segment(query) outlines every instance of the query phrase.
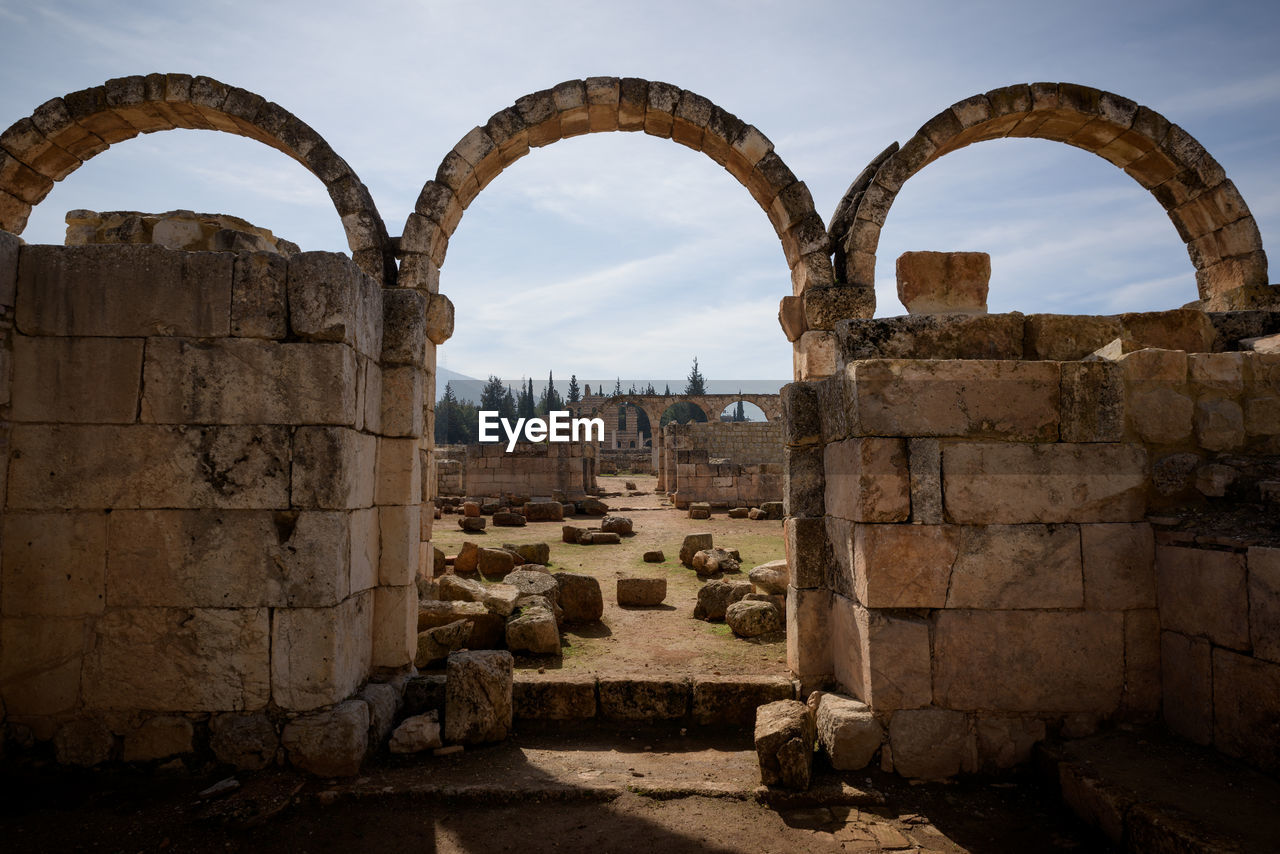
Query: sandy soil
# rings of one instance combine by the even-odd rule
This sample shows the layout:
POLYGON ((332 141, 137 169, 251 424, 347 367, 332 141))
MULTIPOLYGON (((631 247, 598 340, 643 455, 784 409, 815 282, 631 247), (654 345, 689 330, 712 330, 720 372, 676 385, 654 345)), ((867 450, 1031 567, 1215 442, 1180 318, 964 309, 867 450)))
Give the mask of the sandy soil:
MULTIPOLYGON (((657 478, 640 476, 603 476, 598 479, 603 492, 619 494, 603 498, 613 514, 628 516, 634 523, 635 536, 624 538, 621 545, 580 546, 561 542, 561 523, 531 523, 521 528, 498 528, 490 524, 485 534, 463 533, 457 526, 457 515, 445 515, 435 523, 433 543, 452 556, 467 539, 481 546, 546 542, 551 546, 551 571, 587 572, 600 580, 606 608, 600 625, 570 628, 564 633, 561 658, 517 656, 517 668, 553 671, 631 675, 648 672, 666 675, 724 674, 785 674, 786 638, 780 635, 748 640, 736 638, 724 623, 708 623, 691 617, 703 579, 678 562, 679 550, 685 534, 709 530, 717 546, 740 549, 744 572, 728 577, 744 579, 751 567, 784 557, 781 521, 734 520, 719 512, 709 520, 695 521, 653 493, 657 478), (664 604, 656 608, 622 608, 616 603, 616 578, 624 576, 666 576, 669 590, 664 604), (643 552, 661 548, 667 560, 659 564, 644 563, 643 552), (627 480, 636 483, 636 492, 623 490, 627 480)), ((599 525, 599 518, 578 516, 563 524, 599 525)))

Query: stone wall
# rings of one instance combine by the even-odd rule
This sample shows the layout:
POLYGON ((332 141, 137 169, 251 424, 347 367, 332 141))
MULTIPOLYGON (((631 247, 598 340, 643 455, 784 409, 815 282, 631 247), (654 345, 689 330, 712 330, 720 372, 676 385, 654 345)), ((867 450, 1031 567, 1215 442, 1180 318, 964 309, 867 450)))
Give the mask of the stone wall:
MULTIPOLYGON (((1016 764, 1048 733, 1084 734, 1107 720, 1151 720, 1161 709, 1161 628, 1167 592, 1157 593, 1156 551, 1149 509, 1164 513, 1209 500, 1195 485, 1230 460, 1274 461, 1280 442, 1280 356, 1249 352, 1191 352, 1142 346, 1163 340, 1193 350, 1235 346, 1247 333, 1273 328, 1279 318, 1261 311, 1209 317, 1196 311, 1118 317, 1062 319, 994 315, 963 320, 937 317, 847 321, 837 326, 841 369, 829 380, 785 388, 788 519, 784 527, 793 588, 788 599, 790 668, 809 686, 831 679, 872 706, 888 732, 886 764, 909 776, 934 776, 1016 764), (1113 358, 1078 360, 1099 347, 1113 358), (922 358, 885 358, 912 351, 922 358)), ((1239 652, 1240 628, 1218 657, 1239 652)))
POLYGON ((1171 730, 1195 742, 1208 745, 1274 773, 1280 770, 1280 548, 1208 546, 1163 535, 1156 547, 1156 583, 1161 631, 1159 652, 1163 687, 1163 718, 1171 730))
POLYGON ((579 500, 596 491, 595 466, 597 451, 593 444, 582 442, 554 443, 518 443, 509 454, 504 442, 479 444, 437 450, 436 481, 440 495, 464 495, 495 498, 564 496, 564 500, 579 500))
POLYGON ((599 474, 616 474, 620 472, 631 474, 649 475, 654 474, 652 455, 649 449, 641 450, 600 450, 597 459, 597 470, 599 474))
POLYGON ((782 492, 783 466, 781 462, 782 440, 782 424, 775 422, 692 422, 684 425, 672 423, 664 427, 664 443, 659 488, 667 491, 677 508, 685 509, 693 502, 708 502, 714 507, 756 507, 765 502, 779 500, 782 492), (746 457, 727 459, 721 454, 726 451, 736 451, 746 457))
POLYGON ((410 667, 417 633, 415 573, 431 532, 431 513, 420 512, 424 400, 433 399, 433 349, 425 336, 424 294, 381 287, 343 255, 183 252, 152 246, 31 246, 0 232, 0 303, 5 323, 3 421, 8 424, 0 595, 0 691, 6 723, 63 747, 90 733, 109 758, 156 726, 190 733, 236 726, 246 715, 274 736, 300 713, 329 708, 352 696, 374 671, 410 667))

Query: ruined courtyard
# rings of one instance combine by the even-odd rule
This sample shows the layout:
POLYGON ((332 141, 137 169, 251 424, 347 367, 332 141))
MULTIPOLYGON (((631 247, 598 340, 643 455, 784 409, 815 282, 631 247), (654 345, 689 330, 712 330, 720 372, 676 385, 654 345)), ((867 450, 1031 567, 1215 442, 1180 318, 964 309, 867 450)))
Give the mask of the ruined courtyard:
MULTIPOLYGON (((819 850, 964 850, 932 821, 875 812, 912 801, 906 781, 991 780, 1036 793, 1015 811, 1068 808, 1092 831, 1056 812, 1024 846, 1225 849, 1272 836, 1274 825, 1193 813, 1186 790, 1149 792, 1161 756, 1216 781, 1238 775, 1265 798, 1280 767, 1280 307, 1253 214, 1219 163, 1176 123, 1120 95, 1070 83, 1012 85, 959 101, 883 152, 856 179, 828 222, 764 133, 699 95, 659 81, 594 76, 531 93, 465 135, 426 183, 398 238, 390 234, 364 184, 316 132, 272 101, 206 77, 152 73, 53 98, 0 136, 0 300, 3 307, 4 507, 0 603, 0 679, 5 753, 24 774, 43 763, 190 778, 232 773, 193 794, 210 803, 253 780, 290 780, 252 809, 357 802, 368 784, 443 799, 494 790, 488 761, 536 765, 527 790, 638 808, 629 796, 724 799, 772 808, 819 850), (540 145, 599 131, 640 131, 704 153, 740 182, 773 223, 793 284, 777 313, 794 355, 794 379, 775 400, 759 395, 764 423, 667 424, 644 452, 599 472, 606 451, 590 446, 434 448, 437 352, 455 331, 444 256, 467 207, 501 171, 540 145), (1102 316, 987 312, 985 253, 907 253, 896 260, 902 315, 875 317, 875 251, 901 185, 934 159, 976 142, 1010 136, 1060 141, 1093 152, 1128 173, 1166 209, 1195 269, 1200 299, 1183 308, 1102 316), (26 244, 17 235, 52 186, 112 144, 173 127, 247 135, 296 159, 324 183, 348 237, 350 254, 303 251, 263 229, 224 215, 71 212, 66 246, 26 244), (620 743, 599 748, 600 791, 565 756, 600 726, 620 743), (722 780, 704 755, 683 778, 678 740, 690 732, 725 761, 722 780), (650 737, 672 761, 643 770, 618 758, 650 737), (696 618, 717 590, 727 623, 696 618), (1118 763, 1137 739, 1164 745, 1118 763), (674 773, 669 792, 632 781, 674 773), (624 604, 622 579, 644 603, 624 604)), ((660 402, 633 394, 629 402, 660 422, 660 402)), ((777 815, 749 816, 781 835, 777 815)))

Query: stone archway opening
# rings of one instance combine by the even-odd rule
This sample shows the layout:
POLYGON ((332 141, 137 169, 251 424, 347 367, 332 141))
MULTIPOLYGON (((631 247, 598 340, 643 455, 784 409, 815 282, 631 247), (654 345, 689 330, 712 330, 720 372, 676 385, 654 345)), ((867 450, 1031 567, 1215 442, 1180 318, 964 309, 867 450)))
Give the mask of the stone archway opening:
POLYGON ((719 413, 717 420, 735 422, 763 422, 769 420, 762 408, 754 403, 744 399, 740 399, 724 406, 719 413))

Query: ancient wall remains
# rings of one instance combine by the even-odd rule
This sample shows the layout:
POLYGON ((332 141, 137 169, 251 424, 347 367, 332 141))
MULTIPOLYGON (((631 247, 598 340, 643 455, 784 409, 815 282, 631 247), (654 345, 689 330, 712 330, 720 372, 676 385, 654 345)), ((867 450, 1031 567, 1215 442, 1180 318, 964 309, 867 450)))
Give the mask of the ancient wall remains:
MULTIPOLYGON (((308 753, 293 736, 314 724, 313 709, 340 728, 361 720, 354 707, 335 706, 355 694, 375 670, 408 668, 414 652, 417 599, 414 578, 432 523, 420 506, 424 400, 433 396, 424 294, 383 287, 340 254, 178 252, 154 246, 28 246, 0 232, 0 301, 5 319, 3 420, 13 426, 7 437, 0 595, 0 694, 8 724, 56 741, 60 757, 73 762, 124 755, 159 732, 177 735, 169 754, 185 752, 215 733, 245 728, 272 760, 280 733, 294 758, 308 753)), ((229 752, 245 746, 230 735, 221 742, 229 752)))
MULTIPOLYGON (((1250 557, 1215 554, 1229 565, 1202 572, 1162 547, 1158 563, 1153 524, 1176 524, 1178 508, 1196 507, 1228 493, 1217 482, 1234 480, 1234 498, 1259 500, 1260 484, 1247 473, 1269 470, 1280 444, 1280 355, 1211 351, 1237 348, 1239 339, 1276 331, 1280 316, 1265 312, 1204 313, 1182 311, 1103 318, 1003 315, 852 320, 837 325, 841 370, 827 381, 787 386, 787 549, 793 588, 788 599, 790 669, 811 685, 829 677, 870 704, 887 726, 889 763, 908 776, 935 776, 1014 764, 1048 733, 1083 734, 1107 720, 1151 720, 1161 712, 1162 650, 1195 635, 1195 653, 1236 689, 1274 690, 1280 667, 1254 650, 1243 593, 1250 557), (1171 620, 1170 605, 1181 600, 1188 615, 1171 620), (1084 359, 1101 347, 1111 358, 1084 359)), ((1204 737, 1205 708, 1190 715, 1204 737)), ((1259 552, 1257 576, 1264 578, 1269 553, 1259 552)), ((1256 719, 1257 711, 1237 713, 1235 721, 1256 719)), ((1249 605, 1269 609, 1268 595, 1249 605)))
POLYGON ((653 455, 649 449, 639 450, 602 450, 598 452, 597 461, 597 474, 615 474, 622 473, 644 475, 654 474, 653 455))
POLYGON ((567 501, 576 501, 596 492, 595 467, 597 451, 593 444, 582 442, 554 443, 518 443, 509 454, 505 443, 468 444, 464 450, 455 447, 442 454, 438 453, 436 461, 438 494, 501 498, 522 498, 560 496, 567 501))
POLYGON ((665 488, 677 508, 685 509, 693 502, 708 502, 714 507, 756 507, 765 502, 779 500, 782 492, 782 424, 775 422, 692 422, 684 425, 671 423, 664 428, 663 466, 665 488), (725 451, 739 452, 743 457, 726 458, 725 451))

